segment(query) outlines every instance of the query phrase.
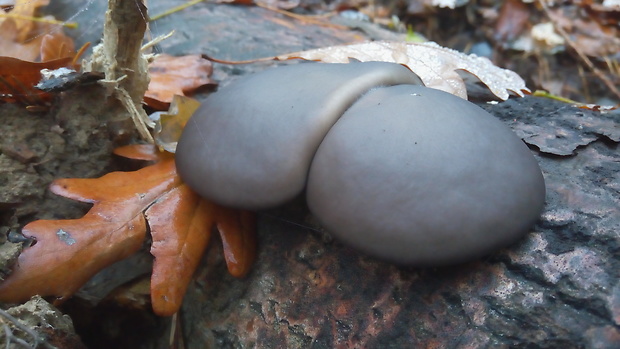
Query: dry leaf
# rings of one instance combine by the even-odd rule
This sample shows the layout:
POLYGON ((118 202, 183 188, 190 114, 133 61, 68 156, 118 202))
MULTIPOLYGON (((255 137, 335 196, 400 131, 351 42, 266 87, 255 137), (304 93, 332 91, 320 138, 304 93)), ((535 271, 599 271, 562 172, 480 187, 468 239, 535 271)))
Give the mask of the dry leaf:
MULTIPOLYGON (((299 6, 300 2, 300 0, 255 0, 254 2, 261 5, 271 8, 274 8, 286 10, 290 10, 299 6)), ((233 3, 237 3, 236 1, 233 3)))
POLYGON ((40 58, 41 62, 45 62, 61 58, 72 57, 76 54, 73 40, 62 33, 62 31, 56 31, 56 32, 45 34, 42 39, 40 50, 40 58))
POLYGON ((96 179, 63 179, 55 181, 50 188, 55 193, 73 199, 94 204, 93 208, 82 218, 73 220, 41 220, 30 223, 23 230, 23 235, 35 237, 36 241, 35 245, 24 250, 19 257, 17 265, 10 275, 0 286, 0 300, 6 302, 17 302, 24 301, 36 294, 43 296, 55 296, 62 299, 71 295, 97 272, 105 267, 134 253, 141 247, 146 231, 146 222, 142 212, 155 200, 165 192, 180 184, 175 174, 174 160, 170 159, 133 172, 113 172, 96 179))
POLYGON ((144 98, 145 102, 154 109, 161 110, 167 109, 172 100, 174 95, 184 95, 206 85, 215 85, 214 81, 210 79, 213 70, 211 62, 198 55, 192 55, 177 57, 163 54, 157 56, 153 62, 149 64, 150 83, 144 98))
POLYGON ((364 62, 369 61, 382 61, 403 64, 419 76, 427 87, 439 89, 467 99, 467 95, 464 81, 456 71, 463 70, 475 76, 489 88, 492 93, 505 101, 509 96, 508 90, 520 96, 525 92, 529 92, 523 80, 515 72, 494 66, 487 58, 464 54, 454 50, 440 46, 433 42, 415 43, 377 41, 367 43, 328 47, 282 55, 275 57, 280 60, 299 58, 330 63, 347 63, 352 59, 364 62))
POLYGON ((495 26, 493 38, 499 42, 513 41, 523 33, 527 28, 528 23, 532 14, 529 5, 520 0, 507 0, 502 5, 495 26))
POLYGON ((116 154, 136 159, 158 161, 154 164, 132 172, 113 172, 96 179, 63 179, 55 181, 50 188, 54 193, 76 200, 95 204, 83 218, 71 220, 41 220, 30 223, 23 230, 24 235, 35 237, 36 243, 23 251, 14 270, 0 286, 0 302, 19 302, 29 299, 32 295, 55 296, 64 299, 70 296, 91 277, 103 268, 134 253, 142 246, 148 225, 152 233, 153 243, 151 251, 155 259, 151 285, 152 306, 156 313, 163 316, 171 315, 178 310, 190 279, 207 245, 212 226, 217 225, 224 243, 224 255, 230 272, 235 276, 246 275, 253 261, 255 253, 255 230, 253 214, 223 208, 199 198, 177 177, 173 155, 158 152, 153 145, 123 147, 115 150, 116 154))
POLYGON ((12 20, 1 22, 0 25, 0 54, 4 57, 11 57, 29 61, 35 61, 40 54, 41 40, 29 40, 24 42, 18 41, 17 37, 18 35, 18 31, 17 24, 12 20))
POLYGON ((151 249, 151 253, 155 256, 151 281, 151 296, 154 313, 163 316, 170 316, 177 311, 193 274, 208 244, 210 236, 210 228, 214 223, 215 215, 214 209, 215 205, 202 200, 184 184, 168 192, 149 208, 146 212, 153 240, 151 249))
POLYGON ((0 101, 11 102, 22 101, 29 104, 38 104, 51 96, 33 87, 41 80, 41 69, 47 69, 53 70, 63 67, 70 66, 74 57, 68 57, 42 63, 37 63, 29 62, 9 57, 0 57, 0 101))
MULTIPOLYGON (((42 104, 52 96, 34 88, 41 78, 41 69, 48 69, 52 70, 64 67, 71 67, 76 55, 73 40, 65 35, 60 25, 55 24, 36 22, 31 20, 6 17, 0 19, 0 71, 0 101, 9 102, 21 102, 32 105, 42 104), (33 63, 38 60, 45 63, 33 63)), ((7 14, 34 17, 39 7, 47 5, 50 0, 29 0, 27 1, 17 1, 14 9, 7 14)))
POLYGON ((157 145, 169 152, 174 153, 179 138, 187 122, 194 112, 200 106, 200 102, 194 99, 185 96, 175 95, 170 105, 168 112, 155 112, 149 116, 155 122, 154 133, 154 138, 157 145))
MULTIPOLYGON (((51 0, 16 0, 13 8, 9 13, 13 15, 28 17, 36 17, 39 7, 47 6, 51 0)), ((32 38, 32 33, 37 26, 37 22, 26 20, 16 20, 12 18, 3 17, 5 18, 0 18, 0 25, 6 22, 15 21, 17 34, 15 39, 19 42, 23 42, 31 38, 32 38)))
POLYGON ((149 161, 154 161, 161 160, 163 155, 154 148, 153 146, 144 144, 146 145, 133 145, 121 147, 114 149, 113 153, 119 156, 131 159, 149 161))
POLYGON ((217 219, 216 224, 222 240, 224 252, 224 257, 226 261, 229 273, 236 277, 242 277, 246 275, 250 267, 256 256, 256 238, 255 234, 256 228, 256 217, 253 212, 236 210, 218 206, 216 210, 217 219))
MULTIPOLYGON (((20 0, 16 1, 15 8, 4 17, 0 18, 0 54, 5 57, 12 57, 31 62, 52 60, 73 55, 73 49, 66 55, 60 54, 69 51, 69 47, 73 47, 73 40, 65 35, 61 25, 47 22, 40 22, 27 19, 36 17, 39 7, 48 5, 49 0, 20 0), (44 41, 49 41, 52 37, 56 48, 48 44, 44 45, 44 41), (20 16, 20 18, 14 18, 9 16, 20 16)), ((48 16, 42 18, 53 21, 54 17, 48 16)))

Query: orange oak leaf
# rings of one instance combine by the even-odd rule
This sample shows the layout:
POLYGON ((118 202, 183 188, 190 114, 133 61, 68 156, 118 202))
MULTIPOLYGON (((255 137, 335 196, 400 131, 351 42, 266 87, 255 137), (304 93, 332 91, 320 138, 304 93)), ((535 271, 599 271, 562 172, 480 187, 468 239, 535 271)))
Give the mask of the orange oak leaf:
MULTIPOLYGON (((10 14, 15 16, 32 17, 36 17, 39 8, 49 5, 50 0, 16 0, 13 5, 10 14)), ((31 38, 33 33, 37 27, 38 23, 34 21, 7 17, 0 18, 0 24, 13 21, 15 24, 17 35, 17 40, 21 42, 25 41, 31 38)))
POLYGON ((68 38, 49 35, 44 35, 42 44, 40 48, 41 52, 41 57, 46 60, 40 63, 32 62, 10 57, 0 57, 0 101, 9 102, 21 102, 31 105, 40 105, 44 102, 52 98, 52 94, 43 91, 35 87, 41 80, 43 69, 54 70, 61 68, 79 69, 78 60, 88 47, 89 43, 85 44, 75 53, 72 40, 68 38))
POLYGON ((148 227, 153 237, 151 252, 155 258, 151 286, 151 295, 154 312, 165 317, 174 314, 180 307, 186 289, 208 243, 211 227, 217 225, 224 243, 224 255, 230 272, 235 276, 245 276, 255 257, 254 214, 223 208, 200 198, 185 185, 177 175, 173 155, 158 152, 151 144, 118 148, 114 151, 118 155, 143 160, 156 160, 154 164, 132 172, 114 172, 95 179, 63 179, 55 181, 51 186, 52 192, 72 199, 95 204, 83 218, 72 220, 41 220, 30 223, 23 230, 24 235, 35 237, 36 243, 23 251, 13 272, 0 286, 0 302, 21 302, 34 295, 55 296, 62 300, 70 296, 99 270, 136 252, 142 246, 148 227))
POLYGON ((256 218, 255 214, 251 212, 231 209, 220 206, 216 206, 216 213, 217 218, 216 222, 217 228, 220 233, 224 250, 224 256, 230 274, 236 277, 242 277, 246 275, 251 265, 255 258, 256 248, 256 237, 255 233, 256 229, 256 218))
POLYGON ((177 311, 190 280, 208 244, 210 237, 210 229, 214 223, 214 204, 202 200, 184 184, 170 191, 147 210, 146 214, 151 230, 152 240, 151 252, 155 257, 151 282, 151 296, 154 312, 159 315, 166 316, 172 315, 177 311))
POLYGON ((73 39, 64 34, 62 25, 53 23, 54 19, 37 17, 40 8, 49 4, 50 0, 24 0, 16 1, 11 11, 7 13, 0 10, 3 15, 0 19, 0 102, 20 102, 30 105, 41 105, 52 98, 51 94, 39 90, 34 87, 41 79, 41 73, 42 69, 54 70, 63 67, 76 67, 80 53, 76 56, 73 39))
POLYGON ((52 70, 68 66, 72 63, 73 57, 68 57, 42 63, 35 63, 21 60, 9 57, 0 57, 0 101, 8 102, 23 101, 29 104, 40 104, 39 102, 45 99, 48 94, 33 88, 41 79, 41 69, 48 69, 52 70))
POLYGON ((201 87, 208 85, 215 85, 214 81, 210 79, 213 70, 211 62, 199 55, 191 55, 176 57, 164 54, 156 56, 153 62, 149 64, 150 83, 144 98, 145 103, 154 109, 161 110, 167 109, 172 100, 174 95, 179 95, 183 96, 201 87))
POLYGON ((55 296, 62 299, 71 295, 99 270, 134 253, 142 246, 147 228, 143 212, 151 203, 168 190, 179 184, 179 179, 175 176, 174 162, 170 159, 133 172, 113 172, 96 179, 62 179, 52 182, 51 192, 73 199, 94 204, 91 210, 82 218, 71 220, 39 220, 26 225, 22 234, 36 238, 36 243, 22 252, 12 273, 0 286, 0 300, 7 302, 19 302, 29 299, 32 295, 55 296))
POLYGON ((73 41, 70 37, 66 36, 59 31, 58 31, 43 35, 40 50, 40 58, 41 62, 45 62, 61 58, 70 57, 74 57, 76 52, 75 49, 75 45, 73 41))
POLYGON ((64 34, 63 26, 51 16, 43 17, 38 16, 39 8, 49 4, 50 0, 17 0, 12 10, 7 13, 2 12, 0 19, 0 55, 16 58, 27 61, 45 61, 68 56, 69 55, 58 56, 57 54, 63 51, 61 47, 65 47, 68 51, 69 46, 73 46, 73 40, 64 34), (52 40, 57 48, 53 48, 54 53, 50 55, 50 51, 51 47, 44 42, 52 40), (41 47, 47 45, 46 50, 41 47))

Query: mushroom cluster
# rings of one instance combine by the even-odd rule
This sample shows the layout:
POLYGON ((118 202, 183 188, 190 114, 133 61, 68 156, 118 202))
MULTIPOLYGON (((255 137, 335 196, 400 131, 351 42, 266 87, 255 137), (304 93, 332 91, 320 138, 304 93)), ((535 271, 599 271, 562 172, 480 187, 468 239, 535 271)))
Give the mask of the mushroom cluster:
POLYGON ((474 104, 445 92, 424 87, 417 76, 401 65, 381 62, 342 64, 307 63, 276 68, 242 78, 210 96, 190 119, 178 144, 176 158, 179 175, 193 189, 202 196, 224 206, 256 210, 271 208, 287 202, 305 190, 309 208, 326 229, 345 243, 373 256, 400 264, 426 266, 463 262, 479 257, 513 242, 525 234, 538 218, 545 201, 545 185, 539 166, 527 147, 508 127, 474 104))

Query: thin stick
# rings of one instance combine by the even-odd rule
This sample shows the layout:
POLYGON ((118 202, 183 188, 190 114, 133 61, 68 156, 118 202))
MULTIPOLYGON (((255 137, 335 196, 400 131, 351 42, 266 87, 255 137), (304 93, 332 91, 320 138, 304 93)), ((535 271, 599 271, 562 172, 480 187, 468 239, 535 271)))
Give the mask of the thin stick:
POLYGON ((38 17, 33 17, 10 13, 0 13, 0 18, 10 18, 30 21, 50 24, 59 25, 72 29, 78 29, 78 23, 74 22, 65 22, 53 19, 38 17))
POLYGON ((276 60, 277 60, 277 56, 259 58, 255 59, 248 60, 234 61, 224 60, 211 57, 205 54, 202 54, 202 57, 206 59, 216 63, 234 65, 247 64, 261 62, 276 60))
POLYGON ((160 19, 164 17, 180 11, 184 9, 197 4, 204 1, 205 0, 193 0, 181 5, 177 6, 162 13, 152 16, 149 21, 150 22, 160 19))
POLYGON ((173 30, 167 34, 158 36, 145 44, 141 47, 141 52, 144 52, 150 49, 156 45, 169 38, 173 35, 174 35, 175 31, 173 30))

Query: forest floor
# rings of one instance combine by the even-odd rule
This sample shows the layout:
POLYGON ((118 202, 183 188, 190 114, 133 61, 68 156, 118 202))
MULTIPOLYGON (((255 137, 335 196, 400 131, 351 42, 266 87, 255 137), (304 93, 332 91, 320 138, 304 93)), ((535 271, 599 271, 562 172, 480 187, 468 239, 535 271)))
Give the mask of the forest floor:
MULTIPOLYGON (((399 345, 500 346, 615 348, 620 342, 620 284, 617 277, 620 222, 620 162, 618 151, 620 115, 576 108, 569 103, 530 96, 493 105, 479 104, 509 125, 529 146, 541 164, 549 191, 546 209, 533 234, 517 246, 480 261, 451 269, 413 270, 366 259, 317 232, 304 207, 268 213, 260 218, 258 262, 246 280, 237 280, 224 273, 223 259, 217 247, 210 248, 176 323, 153 315, 143 303, 146 296, 137 292, 107 297, 84 290, 59 308, 70 316, 81 340, 74 333, 68 318, 37 297, 26 306, 11 307, 13 316, 26 321, 27 330, 15 328, 9 337, 0 332, 0 343, 23 340, 31 345, 43 337, 58 348, 91 347, 168 348, 170 328, 180 328, 189 347, 277 347, 282 345, 319 348, 399 345), (377 310, 376 323, 372 324, 350 299, 377 310), (335 292, 326 286, 327 280, 342 286, 347 292, 335 292), (286 251, 322 251, 302 257, 286 251), (365 338, 362 334, 374 331, 376 339, 365 338), (312 296, 303 292, 313 286, 317 292, 312 296), (120 304, 127 294, 131 307, 120 304), (326 311, 316 315, 315 306, 322 306, 326 311)), ((432 40, 441 45, 490 58, 496 65, 518 72, 532 91, 541 90, 579 102, 613 106, 620 103, 620 32, 620 8, 587 1, 550 4, 539 1, 525 3, 519 0, 467 2, 453 9, 433 6, 431 1, 292 1, 270 1, 280 12, 253 5, 201 4, 150 23, 149 35, 153 37, 175 30, 175 34, 155 47, 156 52, 174 55, 203 54, 225 60, 248 60, 315 48, 369 40, 432 40), (315 22, 317 14, 329 14, 319 23, 315 22), (284 10, 304 17, 282 14, 284 10)), ((94 178, 112 170, 135 168, 135 164, 112 157, 112 148, 137 139, 123 120, 102 124, 102 91, 89 86, 65 92, 45 110, 34 113, 16 103, 0 103, 0 278, 7 278, 21 249, 19 230, 34 219, 78 219, 90 206, 55 196, 46 187, 56 178, 94 178)), ((78 46, 101 39, 105 1, 52 0, 44 11, 61 19, 79 22, 81 29, 69 34, 78 46)), ((268 62, 237 66, 216 64, 213 78, 224 85, 233 78, 281 63, 268 62)), ((149 270, 151 261, 146 247, 128 263, 138 274, 149 270)), ((169 10, 171 1, 148 1, 151 16, 169 10)), ((0 314, 0 324, 7 328, 8 318, 0 314)))

